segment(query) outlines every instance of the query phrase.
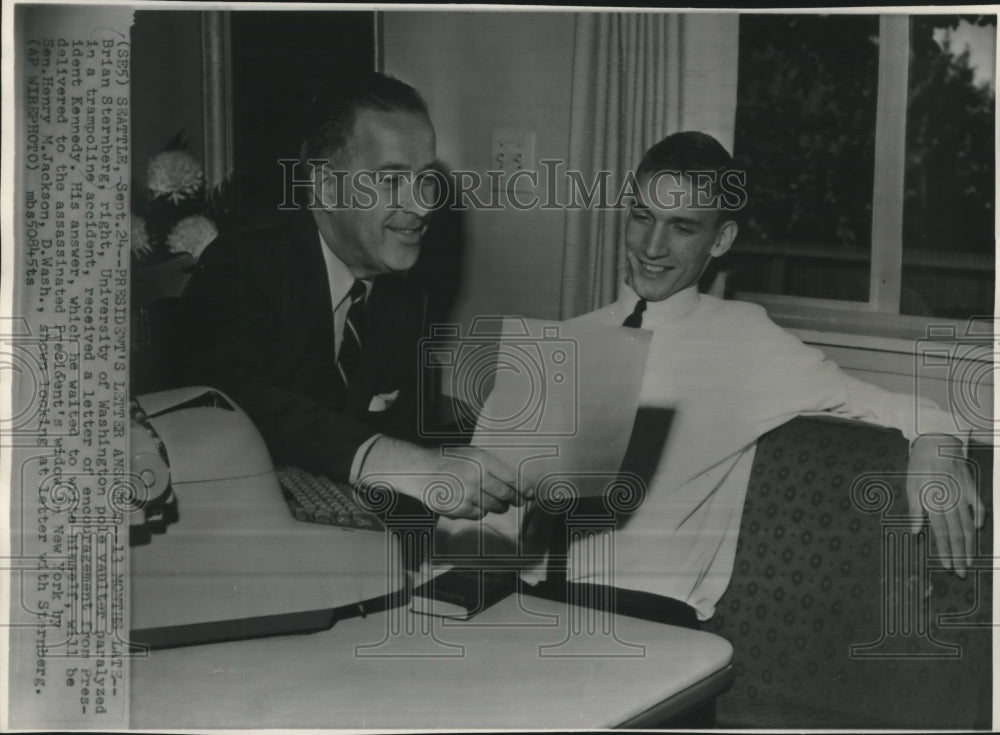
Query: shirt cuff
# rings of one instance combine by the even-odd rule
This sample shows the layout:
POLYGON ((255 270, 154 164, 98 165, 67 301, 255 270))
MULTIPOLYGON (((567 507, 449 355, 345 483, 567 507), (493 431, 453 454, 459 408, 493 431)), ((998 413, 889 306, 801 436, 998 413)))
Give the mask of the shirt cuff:
POLYGON ((942 409, 935 403, 928 399, 914 396, 914 412, 903 425, 908 429, 903 432, 909 442, 911 450, 915 441, 927 435, 939 435, 951 437, 956 440, 961 447, 963 452, 967 454, 970 436, 970 430, 961 426, 952 414, 942 409))
POLYGON ((360 445, 354 456, 348 480, 353 487, 357 484, 366 457, 372 446, 378 439, 382 438, 383 434, 375 434, 360 445))
POLYGON ((911 452, 916 441, 927 436, 943 436, 954 440, 956 448, 960 450, 960 453, 963 458, 968 458, 969 454, 969 446, 970 438, 968 432, 961 432, 952 431, 948 432, 928 432, 916 436, 908 442, 911 452))

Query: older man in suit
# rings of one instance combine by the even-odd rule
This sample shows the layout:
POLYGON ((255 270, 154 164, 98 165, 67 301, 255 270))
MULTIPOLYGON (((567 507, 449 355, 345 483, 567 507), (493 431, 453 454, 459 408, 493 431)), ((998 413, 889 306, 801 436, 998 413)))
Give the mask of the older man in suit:
POLYGON ((435 136, 424 101, 412 87, 385 75, 375 73, 327 87, 314 100, 301 158, 312 175, 308 210, 295 212, 284 230, 254 232, 214 243, 200 261, 182 302, 182 372, 185 382, 213 385, 226 391, 243 406, 261 431, 276 462, 292 464, 339 481, 359 483, 372 476, 387 478, 398 493, 414 498, 449 516, 476 518, 520 502, 513 471, 489 453, 470 448, 461 459, 418 444, 419 341, 427 325, 426 296, 407 274, 416 262, 427 227, 432 196, 416 188, 435 179, 427 175, 435 161, 435 136), (435 497, 424 497, 430 477, 457 476, 465 491, 445 507, 435 507, 435 497))

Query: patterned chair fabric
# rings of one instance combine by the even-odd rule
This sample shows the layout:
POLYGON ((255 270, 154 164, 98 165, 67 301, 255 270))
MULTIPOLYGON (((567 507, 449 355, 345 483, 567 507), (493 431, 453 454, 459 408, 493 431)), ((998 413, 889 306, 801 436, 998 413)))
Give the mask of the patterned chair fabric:
MULTIPOLYGON (((726 637, 734 646, 735 683, 717 702, 718 728, 940 728, 989 729, 992 700, 991 578, 992 522, 990 515, 978 538, 977 570, 962 580, 941 566, 927 528, 915 535, 909 531, 905 486, 908 446, 900 432, 837 419, 800 416, 760 439, 746 500, 732 582, 706 629, 726 637)), ((987 446, 974 448, 983 502, 991 508, 992 454, 987 446)))

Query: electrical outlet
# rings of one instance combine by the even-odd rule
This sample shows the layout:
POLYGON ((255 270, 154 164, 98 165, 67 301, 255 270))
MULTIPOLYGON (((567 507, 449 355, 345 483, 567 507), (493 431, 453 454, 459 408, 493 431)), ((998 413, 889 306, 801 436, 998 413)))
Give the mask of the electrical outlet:
MULTIPOLYGON (((517 129, 497 129, 492 131, 491 138, 490 160, 487 170, 503 172, 502 185, 507 187, 507 181, 515 172, 520 170, 535 171, 535 132, 517 129)), ((527 176, 520 176, 515 181, 515 188, 519 191, 530 191, 534 188, 527 176)))

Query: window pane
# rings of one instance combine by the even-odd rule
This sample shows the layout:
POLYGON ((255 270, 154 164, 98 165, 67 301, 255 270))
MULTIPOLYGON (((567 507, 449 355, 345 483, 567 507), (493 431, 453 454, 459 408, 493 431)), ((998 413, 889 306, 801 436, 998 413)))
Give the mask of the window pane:
POLYGON ((870 267, 875 123, 878 68, 878 16, 770 15, 742 15, 740 21, 739 74, 734 153, 739 164, 746 169, 749 200, 741 225, 741 234, 730 259, 730 279, 737 290, 859 301, 868 301, 870 267))
POLYGON ((913 16, 910 22, 910 53, 903 236, 902 313, 959 318, 992 313, 994 300, 995 243, 994 239, 995 157, 994 147, 996 16, 951 16, 913 16))

